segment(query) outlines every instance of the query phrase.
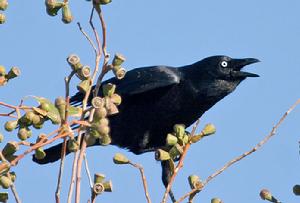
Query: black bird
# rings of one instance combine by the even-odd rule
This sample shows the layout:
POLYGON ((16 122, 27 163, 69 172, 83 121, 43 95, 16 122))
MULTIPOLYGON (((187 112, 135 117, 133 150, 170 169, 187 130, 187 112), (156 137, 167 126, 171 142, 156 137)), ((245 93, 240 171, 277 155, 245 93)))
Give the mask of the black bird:
MULTIPOLYGON (((153 151, 165 145, 167 133, 172 132, 174 124, 183 124, 186 126, 190 126, 209 109, 215 104, 233 91, 242 81, 248 77, 258 77, 257 74, 241 71, 244 66, 258 62, 260 60, 253 58, 237 59, 233 59, 227 56, 212 56, 190 65, 177 68, 165 66, 157 66, 138 68, 128 71, 125 77, 121 81, 113 78, 103 82, 116 84, 116 92, 122 96, 122 103, 119 107, 119 113, 109 117, 110 123, 112 144, 127 149, 136 154, 141 154, 145 152, 153 151)), ((56 161, 60 158, 61 143, 46 150, 46 157, 41 160, 33 160, 40 164, 45 164, 56 161)), ((74 103, 79 103, 83 98, 82 93, 78 93, 70 99, 74 103)), ((165 170, 163 170, 164 184, 168 183, 167 175, 165 170)))

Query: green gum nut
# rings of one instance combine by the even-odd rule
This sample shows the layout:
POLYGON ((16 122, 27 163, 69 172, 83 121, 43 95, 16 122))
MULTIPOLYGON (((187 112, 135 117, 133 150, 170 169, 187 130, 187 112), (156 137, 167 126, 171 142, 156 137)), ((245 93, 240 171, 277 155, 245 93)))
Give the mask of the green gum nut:
POLYGON ((0 143, 2 143, 4 139, 4 137, 2 133, 0 133, 0 143))
POLYGON ((124 56, 122 54, 116 53, 113 60, 112 65, 115 66, 121 66, 124 61, 126 60, 124 56))
POLYGON ((6 20, 6 16, 2 13, 0 13, 0 24, 4 24, 6 20))
POLYGON ((13 141, 9 142, 8 142, 5 146, 2 151, 2 154, 6 157, 7 155, 11 155, 14 154, 18 149, 19 151, 19 146, 17 142, 13 141))
POLYGON ((71 11, 68 5, 69 4, 67 4, 63 6, 62 9, 62 21, 66 24, 68 24, 72 22, 73 18, 71 11))
POLYGON ((156 150, 155 155, 155 159, 158 161, 165 161, 171 159, 170 154, 167 152, 161 149, 157 149, 159 150, 156 150))
POLYGON ((116 85, 115 85, 111 83, 106 83, 108 84, 103 85, 103 92, 104 96, 108 96, 109 97, 113 95, 115 93, 116 85))
POLYGON ((111 0, 95 0, 95 2, 99 4, 100 2, 101 5, 105 5, 110 3, 113 1, 111 0))
POLYGON ((34 155, 36 159, 40 160, 45 158, 46 154, 44 150, 42 149, 44 148, 39 147, 41 148, 36 149, 35 151, 35 155, 34 155))
POLYGON ((105 193, 106 192, 112 192, 113 190, 113 188, 112 181, 107 181, 103 183, 105 193))
POLYGON ((113 162, 116 164, 128 164, 130 162, 128 158, 124 155, 120 153, 116 153, 113 158, 113 162))
POLYGON ((100 134, 97 130, 97 129, 94 128, 90 128, 89 131, 89 135, 95 138, 96 139, 100 138, 101 135, 100 134))
POLYGON ((19 76, 21 73, 20 69, 17 67, 12 67, 8 73, 7 72, 6 78, 9 80, 19 76))
POLYGON ((124 68, 116 66, 113 67, 113 71, 114 75, 118 78, 116 79, 120 79, 119 80, 124 78, 126 74, 126 70, 124 68))
POLYGON ((102 146, 106 146, 110 144, 111 142, 111 138, 108 134, 106 135, 100 136, 99 141, 99 142, 102 146))
POLYGON ((30 136, 31 138, 32 132, 28 127, 21 127, 20 129, 19 127, 18 133, 17 135, 19 139, 23 141, 29 138, 30 136))
POLYGON ((179 156, 183 153, 183 149, 179 144, 175 144, 169 151, 169 153, 172 159, 173 159, 179 156))
POLYGON ((81 63, 80 64, 80 59, 78 55, 74 54, 72 54, 68 56, 67 61, 74 71, 76 71, 82 68, 83 67, 81 63))
POLYGON ((119 111, 116 105, 109 100, 110 101, 106 102, 106 106, 108 113, 108 115, 113 115, 119 113, 119 111))
POLYGON ((3 175, 3 176, 0 177, 0 184, 4 189, 8 189, 13 183, 11 179, 8 177, 3 175))
POLYGON ((4 11, 5 10, 7 9, 8 5, 8 1, 6 0, 0 0, 0 10, 4 11))
POLYGON ((0 76, 5 76, 6 74, 6 70, 4 66, 0 65, 0 76))
POLYGON ((55 105, 59 112, 61 119, 65 119, 66 103, 65 99, 62 97, 58 97, 57 99, 56 97, 55 104, 55 105))
POLYGON ((107 135, 110 131, 110 129, 108 125, 101 124, 103 125, 97 124, 97 130, 100 134, 101 135, 107 135))
POLYGON ((49 118, 51 120, 52 124, 56 125, 61 123, 61 119, 60 115, 53 112, 48 112, 47 114, 47 118, 49 118))
POLYGON ((188 178, 188 182, 189 182, 191 189, 200 189, 202 185, 200 180, 199 176, 195 175, 190 175, 188 178))
POLYGON ((4 202, 3 203, 8 201, 8 193, 6 192, 0 192, 0 202, 4 202))
POLYGON ((96 173, 95 175, 94 173, 94 183, 102 183, 104 181, 105 177, 105 175, 100 173, 96 173))
POLYGON ((216 131, 216 129, 214 125, 212 124, 207 124, 204 128, 202 132, 203 132, 203 136, 208 136, 214 134, 216 131))
POLYGON ((260 195, 261 199, 265 200, 272 201, 273 197, 270 191, 266 189, 262 189, 260 193, 260 195))
POLYGON ((84 136, 86 142, 88 146, 91 146, 95 144, 96 142, 96 138, 90 134, 86 134, 85 137, 84 136))
POLYGON ((174 129, 173 127, 175 135, 179 138, 182 139, 185 133, 185 125, 181 124, 178 124, 174 125, 174 129))
POLYGON ((95 121, 99 121, 101 119, 106 117, 107 115, 107 110, 103 107, 101 108, 95 109, 94 115, 94 119, 95 121))
POLYGON ((15 182, 16 178, 16 173, 12 171, 13 172, 9 172, 11 180, 13 181, 11 182, 15 182))
POLYGON ((170 134, 167 134, 167 136, 166 141, 167 145, 172 146, 176 144, 177 144, 178 140, 177 137, 172 134, 168 133, 170 134))
POLYGON ((97 109, 104 107, 104 102, 102 98, 100 97, 94 97, 91 102, 92 106, 97 109))
POLYGON ((81 80, 85 80, 89 78, 91 73, 90 67, 88 66, 83 66, 83 67, 77 70, 76 72, 76 76, 81 80))
POLYGON ((218 198, 213 198, 212 200, 211 198, 211 203, 222 203, 222 200, 218 198))
POLYGON ((70 152, 74 152, 78 151, 79 147, 79 144, 76 139, 70 139, 68 142, 68 149, 70 152))
POLYGON ((9 132, 13 131, 17 126, 18 124, 18 120, 13 120, 15 121, 7 121, 4 126, 5 130, 9 132))
POLYGON ((121 104, 122 100, 121 96, 117 94, 112 94, 110 98, 111 99, 111 103, 112 102, 117 105, 117 106, 121 104))
POLYGON ((92 80, 89 79, 81 81, 79 85, 77 85, 77 87, 78 91, 84 94, 87 94, 85 93, 89 90, 91 83, 90 85, 91 81, 92 80))
POLYGON ((7 162, 1 162, 0 165, 1 171, 0 169, 0 174, 2 174, 8 172, 10 168, 10 164, 7 162))
POLYGON ((98 195, 104 192, 104 187, 102 183, 95 183, 93 186, 93 190, 94 194, 98 195))
POLYGON ((300 195, 300 185, 295 185, 293 188, 293 193, 298 196, 300 195))

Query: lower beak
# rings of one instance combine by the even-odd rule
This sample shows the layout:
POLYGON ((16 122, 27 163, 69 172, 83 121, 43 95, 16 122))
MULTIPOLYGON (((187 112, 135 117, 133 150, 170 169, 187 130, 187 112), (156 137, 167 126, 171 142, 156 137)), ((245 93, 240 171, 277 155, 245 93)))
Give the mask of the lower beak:
POLYGON ((259 77, 259 75, 253 73, 242 71, 240 71, 242 68, 248 65, 260 62, 258 59, 252 58, 245 58, 243 59, 233 59, 232 62, 233 63, 232 66, 234 67, 234 71, 232 71, 232 76, 235 77, 244 77, 242 78, 251 77, 259 77))

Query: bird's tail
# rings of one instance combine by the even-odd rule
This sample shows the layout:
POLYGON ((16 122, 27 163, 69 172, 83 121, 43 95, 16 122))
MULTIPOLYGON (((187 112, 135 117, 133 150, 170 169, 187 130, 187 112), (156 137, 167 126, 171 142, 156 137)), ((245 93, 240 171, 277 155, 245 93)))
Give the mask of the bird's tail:
MULTIPOLYGON (((35 158, 37 157, 33 156, 32 160, 37 163, 40 164, 46 164, 58 161, 61 157, 62 143, 56 145, 45 150, 46 156, 42 159, 37 159, 35 158)), ((67 149, 66 152, 66 154, 68 154, 70 153, 67 149)))

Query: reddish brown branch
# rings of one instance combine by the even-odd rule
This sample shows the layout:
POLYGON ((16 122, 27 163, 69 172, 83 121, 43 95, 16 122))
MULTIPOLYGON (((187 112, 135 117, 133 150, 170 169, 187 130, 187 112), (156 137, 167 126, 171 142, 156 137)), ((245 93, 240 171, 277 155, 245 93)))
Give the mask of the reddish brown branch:
MULTIPOLYGON (((173 183, 179 171, 183 166, 183 162, 186 156, 187 152, 190 147, 191 143, 190 142, 185 145, 183 153, 180 158, 179 162, 176 167, 169 182, 164 194, 163 198, 162 203, 165 203, 167 199, 169 193, 171 189, 173 183)), ((197 128, 200 122, 199 118, 193 127, 191 134, 191 136, 194 136, 197 128)))
POLYGON ((129 164, 130 164, 134 167, 138 169, 139 169, 141 176, 143 184, 145 196, 147 200, 148 203, 151 203, 150 195, 149 194, 147 184, 146 178, 143 167, 141 165, 129 162, 129 164))
MULTIPOLYGON (((221 168, 207 178, 203 183, 203 187, 204 187, 213 179, 229 168, 231 166, 241 160, 250 155, 258 150, 264 145, 275 135, 278 128, 283 122, 292 110, 293 111, 300 103, 300 99, 298 99, 283 115, 280 119, 272 129, 270 133, 261 141, 254 147, 250 150, 235 158, 228 162, 221 168)), ((193 194, 194 194, 200 190, 196 188, 195 188, 180 198, 177 202, 178 203, 182 202, 183 200, 193 194)))

